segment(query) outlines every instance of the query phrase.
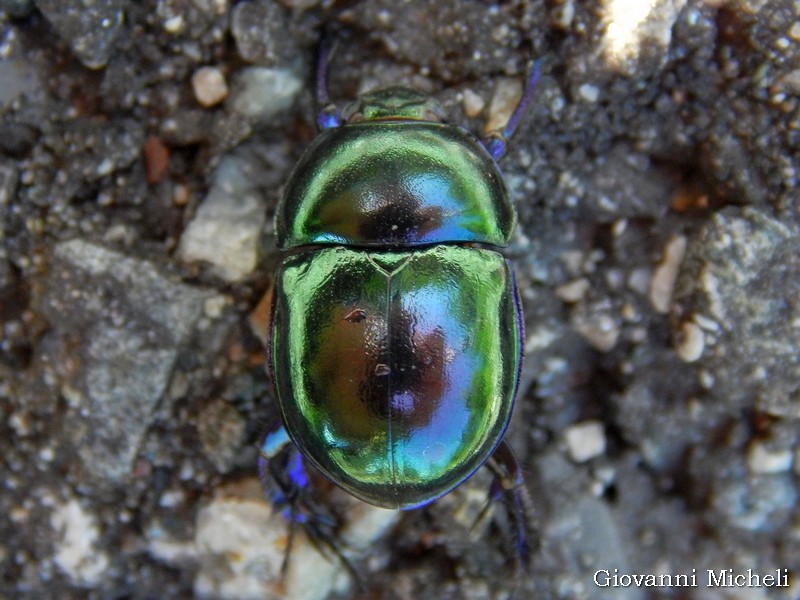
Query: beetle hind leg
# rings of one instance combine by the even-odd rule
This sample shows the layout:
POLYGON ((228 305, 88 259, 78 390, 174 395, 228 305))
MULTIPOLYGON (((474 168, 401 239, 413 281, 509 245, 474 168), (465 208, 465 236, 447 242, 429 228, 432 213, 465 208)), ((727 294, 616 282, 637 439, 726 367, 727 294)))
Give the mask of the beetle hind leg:
POLYGON ((360 578, 357 572, 343 552, 339 535, 340 521, 330 510, 314 499, 310 484, 310 480, 301 454, 289 437, 282 425, 270 431, 265 437, 259 449, 258 470, 263 489, 275 510, 280 512, 289 524, 289 536, 281 569, 282 575, 287 573, 297 527, 299 526, 304 530, 313 546, 324 555, 332 556, 339 560, 359 583, 360 578))
POLYGON ((501 501, 509 518, 515 545, 518 569, 525 570, 530 566, 532 555, 538 548, 539 540, 534 521, 534 510, 532 500, 524 483, 521 468, 509 445, 502 440, 486 464, 494 475, 487 504, 478 519, 483 519, 493 501, 501 501))

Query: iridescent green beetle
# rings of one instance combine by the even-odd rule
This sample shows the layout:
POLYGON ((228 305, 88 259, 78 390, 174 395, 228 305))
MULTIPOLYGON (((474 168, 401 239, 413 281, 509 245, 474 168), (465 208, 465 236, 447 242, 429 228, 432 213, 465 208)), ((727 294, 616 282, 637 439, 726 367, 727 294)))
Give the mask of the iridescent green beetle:
MULTIPOLYGON (((305 459, 349 493, 379 507, 406 509, 422 506, 454 489, 486 462, 496 473, 496 489, 510 497, 520 539, 520 552, 525 552, 521 474, 510 450, 502 440, 513 406, 522 358, 523 318, 511 264, 494 248, 508 245, 517 217, 497 162, 530 98, 539 72, 533 68, 523 98, 505 129, 482 142, 464 129, 441 122, 442 109, 427 95, 404 88, 393 88, 365 96, 343 114, 329 104, 318 118, 323 132, 305 152, 289 177, 276 218, 277 247, 287 252, 276 277, 270 341, 270 367, 285 428, 268 435, 262 448, 261 474, 278 480, 289 518, 300 520, 295 500, 308 481, 298 455, 290 464, 288 475, 271 468, 272 459, 290 439, 305 459)), ((326 105, 324 59, 317 78, 320 104, 326 105)))

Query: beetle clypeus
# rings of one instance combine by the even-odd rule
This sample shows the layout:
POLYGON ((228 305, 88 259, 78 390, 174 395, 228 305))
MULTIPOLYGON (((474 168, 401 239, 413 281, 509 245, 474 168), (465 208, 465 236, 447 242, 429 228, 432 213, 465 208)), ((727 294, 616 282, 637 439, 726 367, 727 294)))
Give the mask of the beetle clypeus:
POLYGON ((510 448, 502 439, 511 414, 522 358, 523 318, 511 264, 496 249, 508 244, 516 223, 516 213, 497 163, 530 99, 538 77, 538 64, 531 71, 523 97, 503 131, 492 133, 482 142, 460 127, 442 123, 440 105, 421 92, 397 87, 366 95, 343 111, 328 102, 325 87, 327 53, 323 53, 317 75, 320 133, 290 174, 276 217, 277 245, 285 254, 276 276, 269 342, 269 365, 284 424, 266 436, 261 448, 260 471, 266 487, 277 481, 279 492, 270 494, 293 523, 302 523, 312 536, 339 553, 332 539, 333 521, 304 491, 308 483, 303 458, 353 496, 377 506, 400 509, 418 508, 453 490, 486 462, 495 474, 493 494, 508 498, 521 557, 528 553, 521 474, 510 448))

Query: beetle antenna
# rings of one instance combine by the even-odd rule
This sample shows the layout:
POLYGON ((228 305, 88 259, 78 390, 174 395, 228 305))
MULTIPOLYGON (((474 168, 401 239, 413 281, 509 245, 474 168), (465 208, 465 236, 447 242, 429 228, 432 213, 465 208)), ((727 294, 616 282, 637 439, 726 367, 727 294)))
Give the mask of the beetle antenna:
POLYGON ((504 128, 500 131, 490 132, 482 142, 493 158, 497 161, 506 153, 508 141, 515 132, 523 115, 528 109, 537 87, 540 78, 541 68, 541 59, 537 59, 532 62, 528 74, 528 76, 523 95, 504 128))

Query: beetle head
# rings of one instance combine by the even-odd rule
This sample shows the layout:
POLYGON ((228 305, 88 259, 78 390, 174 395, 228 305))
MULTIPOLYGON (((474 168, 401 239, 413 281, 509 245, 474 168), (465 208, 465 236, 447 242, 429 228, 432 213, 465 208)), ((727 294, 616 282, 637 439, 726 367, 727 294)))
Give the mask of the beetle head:
POLYGON ((415 120, 441 122, 445 115, 444 110, 438 102, 424 93, 406 87, 391 87, 364 95, 357 101, 348 106, 343 113, 345 120, 349 123, 379 120, 415 120))

